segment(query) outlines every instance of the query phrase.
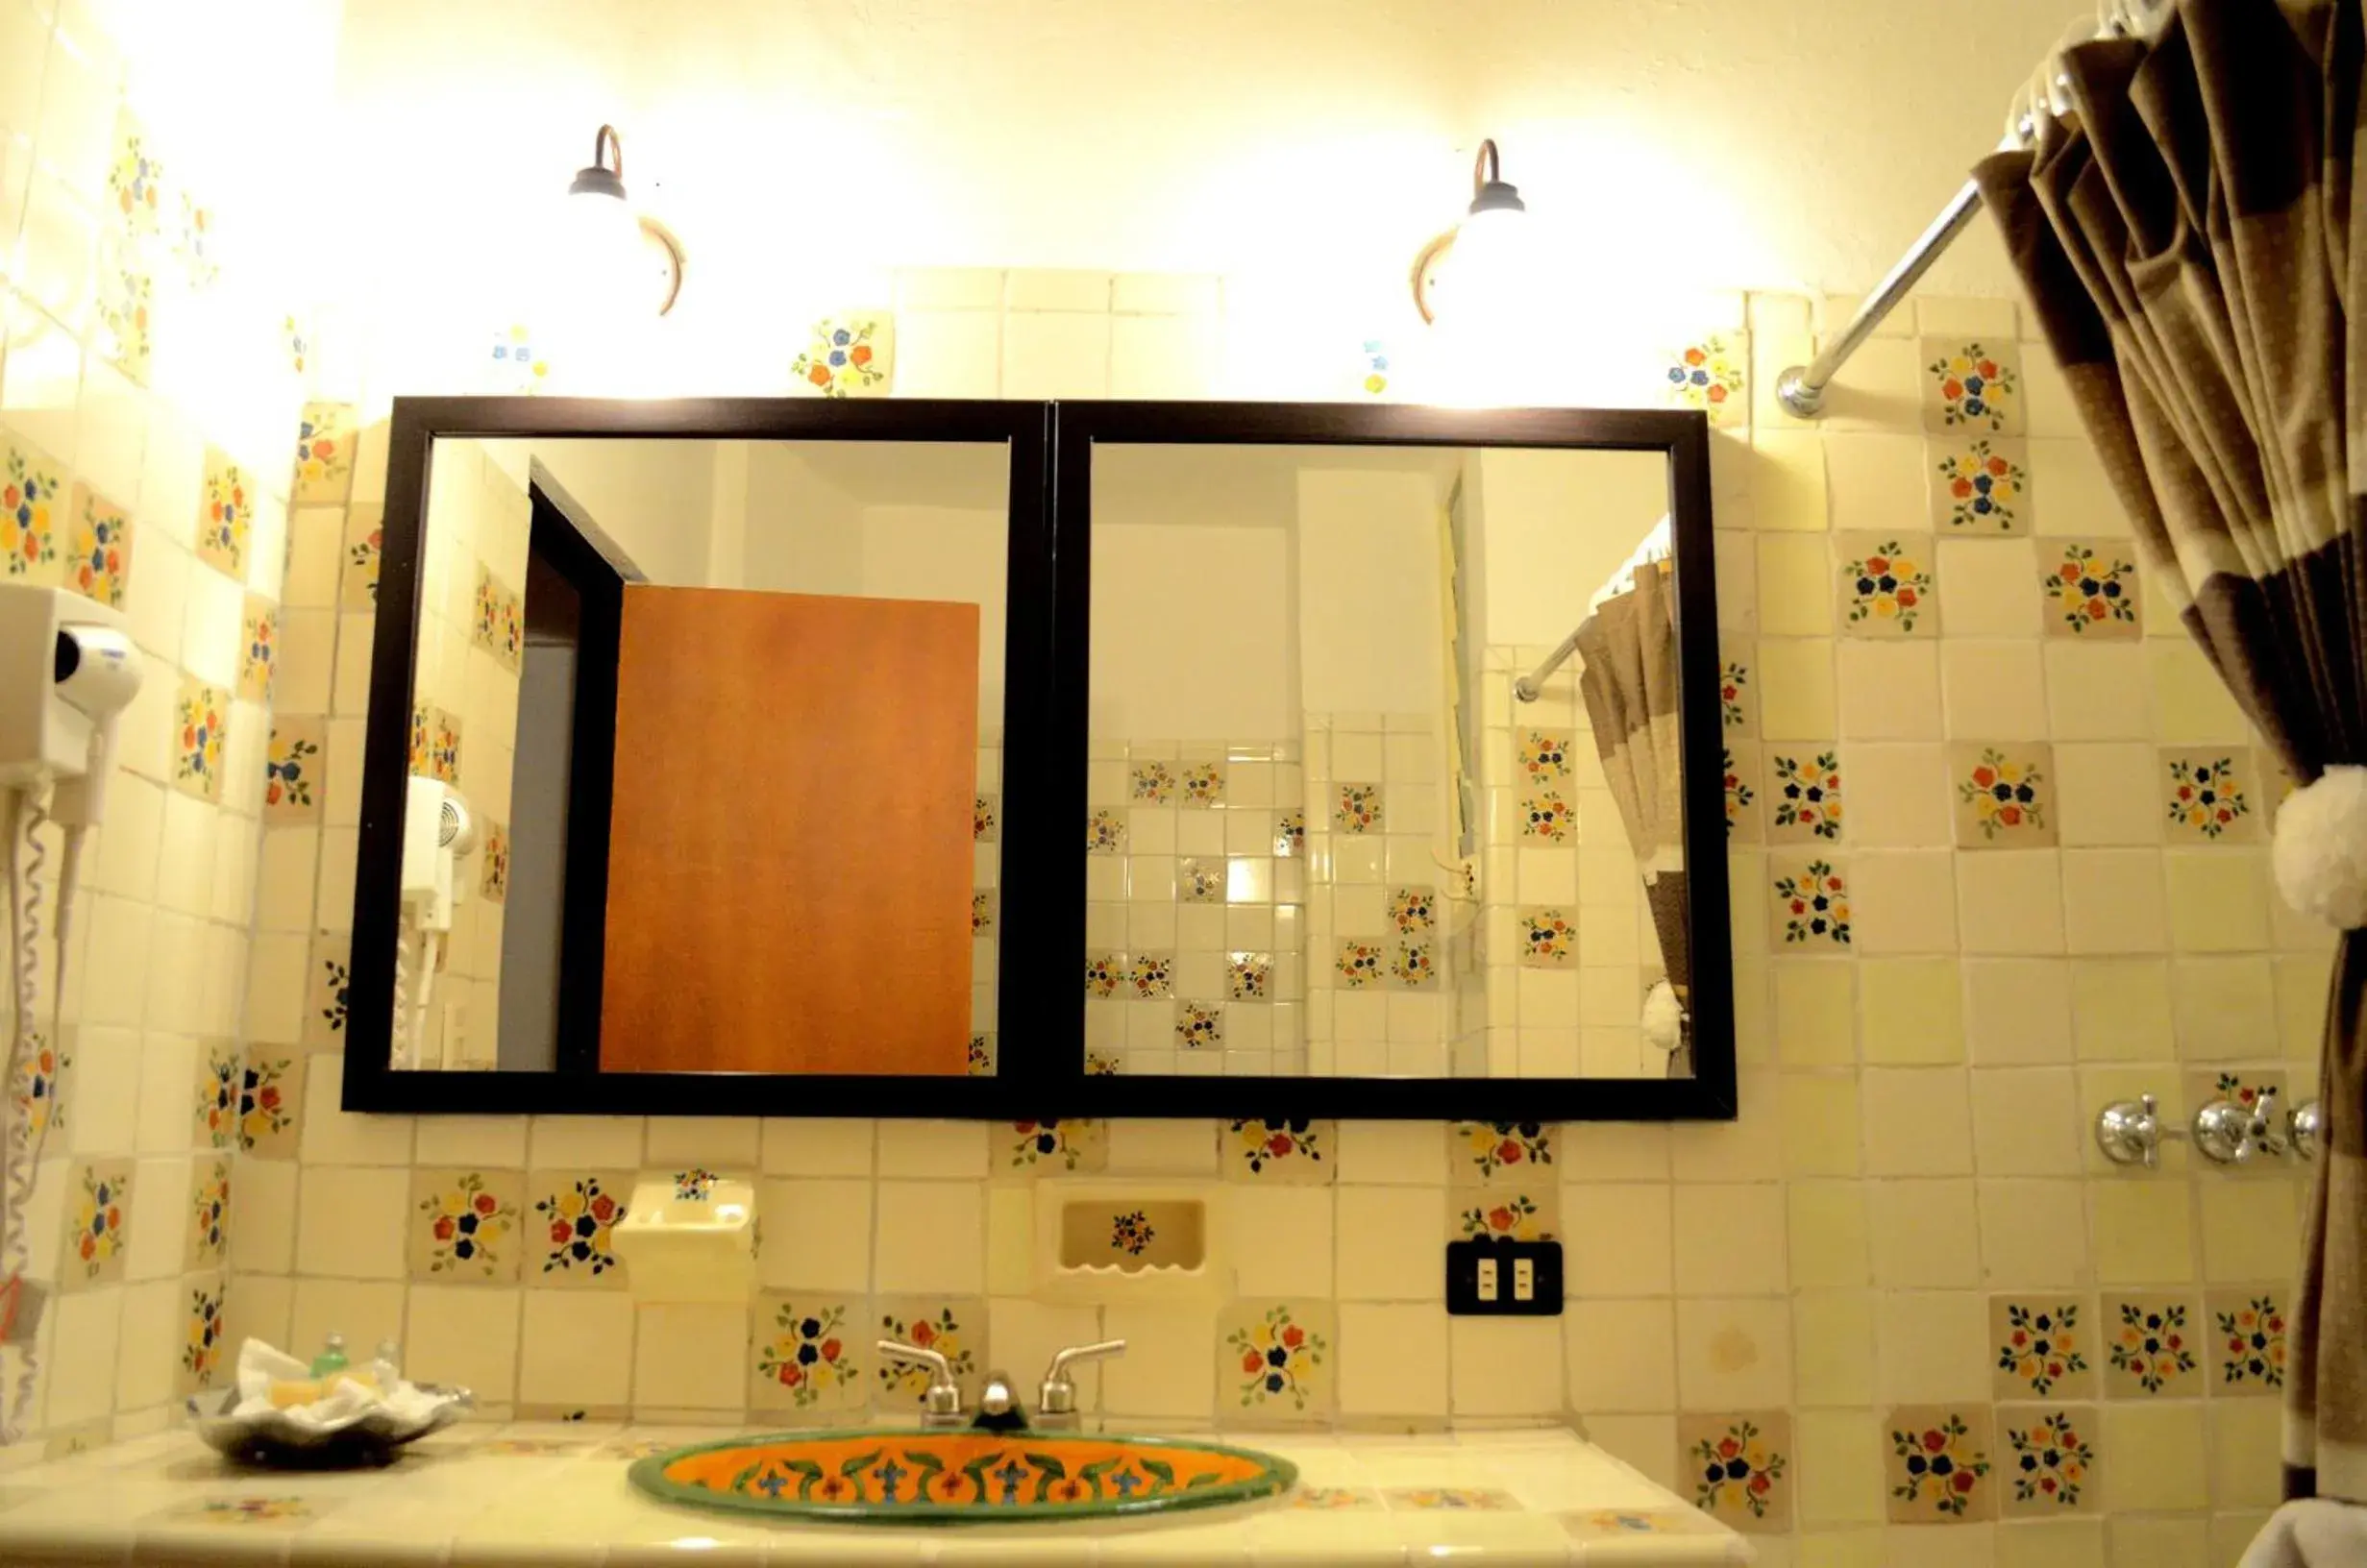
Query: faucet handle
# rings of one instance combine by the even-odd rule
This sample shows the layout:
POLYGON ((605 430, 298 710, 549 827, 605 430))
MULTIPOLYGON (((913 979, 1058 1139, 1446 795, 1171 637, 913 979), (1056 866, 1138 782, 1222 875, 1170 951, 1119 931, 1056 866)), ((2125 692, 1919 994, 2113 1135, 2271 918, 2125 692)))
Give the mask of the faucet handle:
POLYGON ((1126 1350, 1126 1341, 1122 1338, 1062 1349, 1052 1358, 1039 1390, 1039 1413, 1047 1415, 1071 1415, 1075 1413, 1076 1388, 1068 1369, 1076 1361, 1120 1356, 1126 1350))
POLYGON ((2158 1147, 2162 1140, 2182 1136, 2175 1129, 2163 1125, 2158 1115, 2158 1103, 2155 1095, 2147 1091, 2134 1101, 2123 1100, 2110 1103, 2098 1114, 2094 1131, 2099 1147, 2115 1164, 2141 1164, 2148 1168, 2157 1168, 2159 1162, 2158 1147))
POLYGON ((2288 1114, 2289 1134, 2291 1145, 2304 1161, 2313 1161, 2317 1156, 2324 1130, 2323 1111, 2320 1102, 2315 1098, 2305 1100, 2294 1106, 2288 1114))
POLYGON ((924 1426, 957 1424, 962 1417, 961 1389, 953 1378, 949 1364, 942 1352, 883 1337, 876 1342, 876 1351, 885 1359, 923 1366, 929 1372, 930 1382, 924 1398, 924 1426))
POLYGON ((2281 1114, 2278 1107, 2279 1091, 2272 1086, 2260 1090, 2252 1111, 2251 1137, 2256 1147, 2273 1156, 2281 1156, 2292 1146, 2285 1116, 2281 1114))

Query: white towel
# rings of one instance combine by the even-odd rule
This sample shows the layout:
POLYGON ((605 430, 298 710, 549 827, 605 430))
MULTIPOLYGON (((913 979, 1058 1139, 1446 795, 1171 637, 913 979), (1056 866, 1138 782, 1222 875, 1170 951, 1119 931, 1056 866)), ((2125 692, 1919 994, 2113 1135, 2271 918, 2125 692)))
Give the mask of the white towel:
POLYGON ((2291 1502, 2281 1507, 2249 1546, 2238 1568, 2367 1568, 2367 1508, 2324 1498, 2291 1502))

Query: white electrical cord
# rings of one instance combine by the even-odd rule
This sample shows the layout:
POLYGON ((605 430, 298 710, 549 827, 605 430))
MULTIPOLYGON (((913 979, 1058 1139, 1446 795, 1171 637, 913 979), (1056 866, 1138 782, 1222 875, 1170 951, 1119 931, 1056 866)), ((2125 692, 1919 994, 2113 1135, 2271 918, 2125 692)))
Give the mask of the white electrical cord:
MULTIPOLYGON (((13 1012, 5 1083, 9 1100, 0 1116, 0 1275, 21 1286, 29 1268, 28 1214, 49 1129, 57 1119, 54 1101, 37 1135, 30 1125, 32 1109, 29 1097, 21 1113, 14 1102, 17 1084, 25 1077, 34 1036, 33 1019, 37 1007, 39 921, 39 875, 47 855, 37 832, 49 817, 43 804, 23 791, 11 792, 6 857, 13 1012), (30 845, 30 855, 20 860, 20 845, 30 845)), ((13 1442, 23 1437, 39 1370, 36 1339, 27 1336, 0 1423, 0 1442, 13 1442)), ((59 904, 61 930, 55 968, 57 995, 53 997, 51 1045, 57 1050, 65 973, 64 922, 70 916, 70 895, 62 890, 59 904)), ((69 834, 67 870, 79 861, 80 830, 69 834)))

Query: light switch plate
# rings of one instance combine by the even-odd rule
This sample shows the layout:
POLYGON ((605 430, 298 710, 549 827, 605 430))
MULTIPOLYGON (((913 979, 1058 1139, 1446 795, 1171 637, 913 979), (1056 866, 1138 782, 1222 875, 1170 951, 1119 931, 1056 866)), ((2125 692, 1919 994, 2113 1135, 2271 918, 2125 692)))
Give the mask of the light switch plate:
POLYGON ((1449 1315, 1560 1315, 1563 1311, 1563 1252, 1558 1240, 1527 1241, 1494 1238, 1454 1241, 1446 1244, 1445 1300, 1449 1315))

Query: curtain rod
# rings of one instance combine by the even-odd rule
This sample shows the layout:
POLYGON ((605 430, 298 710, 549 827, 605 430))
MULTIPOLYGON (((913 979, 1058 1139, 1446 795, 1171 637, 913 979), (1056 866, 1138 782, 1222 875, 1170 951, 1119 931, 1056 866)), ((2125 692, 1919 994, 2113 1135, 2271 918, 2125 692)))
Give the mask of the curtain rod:
MULTIPOLYGON (((1808 364, 1788 367, 1777 378, 1776 396, 1783 407, 1797 418, 1813 419, 1822 415, 1826 390, 1841 367, 1904 299, 1981 209, 1982 200, 1977 184, 1968 180, 1874 290, 1864 298, 1849 322, 1808 364)), ((2039 108, 2060 114, 2066 107, 2059 91, 2068 84, 2058 63, 2064 49, 2075 43, 2114 37, 2150 36, 2174 8, 2175 0, 2099 0, 2093 29, 2083 23, 2042 60, 2033 78, 2018 91, 2008 114, 2008 132, 1998 150, 2025 149, 2034 140, 2039 108)))

